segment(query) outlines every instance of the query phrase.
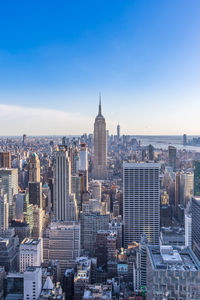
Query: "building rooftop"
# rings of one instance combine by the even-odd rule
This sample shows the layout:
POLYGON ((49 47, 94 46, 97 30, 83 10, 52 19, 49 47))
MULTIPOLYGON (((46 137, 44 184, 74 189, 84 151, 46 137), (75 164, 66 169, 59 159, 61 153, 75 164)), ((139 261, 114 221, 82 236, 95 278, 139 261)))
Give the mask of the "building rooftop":
POLYGON ((42 241, 39 239, 32 239, 26 238, 22 241, 21 245, 37 245, 42 241))
POLYGON ((84 293, 83 299, 112 299, 112 286, 110 285, 95 284, 93 285, 88 285, 85 290, 84 293))
POLYGON ((166 270, 187 271, 195 271, 200 270, 200 263, 193 252, 189 247, 185 247, 165 246, 148 246, 148 251, 153 269, 158 270, 166 270))

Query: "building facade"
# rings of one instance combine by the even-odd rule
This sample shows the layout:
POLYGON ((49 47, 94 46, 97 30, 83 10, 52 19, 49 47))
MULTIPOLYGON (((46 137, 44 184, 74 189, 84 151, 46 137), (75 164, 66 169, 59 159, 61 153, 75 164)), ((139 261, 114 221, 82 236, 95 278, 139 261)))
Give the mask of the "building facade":
POLYGON ((107 176, 107 143, 106 128, 106 124, 105 119, 102 114, 101 105, 101 100, 100 98, 99 107, 99 111, 94 124, 94 151, 93 172, 93 177, 96 179, 105 179, 107 176))
POLYGON ((160 192, 159 169, 159 164, 155 163, 133 163, 124 163, 123 168, 123 192, 124 198, 123 202, 124 218, 124 246, 127 247, 132 241, 140 242, 141 236, 146 235, 150 244, 159 244, 160 224, 160 192))

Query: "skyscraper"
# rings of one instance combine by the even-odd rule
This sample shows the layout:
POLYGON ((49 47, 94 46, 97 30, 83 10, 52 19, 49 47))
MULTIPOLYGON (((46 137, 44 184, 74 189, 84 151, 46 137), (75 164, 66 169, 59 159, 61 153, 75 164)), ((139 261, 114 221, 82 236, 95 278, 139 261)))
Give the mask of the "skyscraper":
POLYGON ((151 161, 155 160, 154 159, 154 147, 150 144, 149 143, 148 150, 148 159, 151 161))
POLYGON ((192 248, 194 252, 200 261, 200 259, 200 222, 200 217, 199 219, 200 213, 200 197, 198 196, 196 196, 192 198, 191 210, 192 212, 192 248))
POLYGON ((76 200, 73 193, 71 195, 71 163, 70 159, 68 155, 67 147, 63 146, 59 146, 56 152, 55 158, 54 171, 54 206, 53 204, 54 211, 54 215, 56 220, 65 221, 75 221, 77 217, 77 205, 76 200))
POLYGON ((9 211, 7 199, 7 195, 5 194, 4 194, 2 186, 2 180, 0 177, 0 235, 4 233, 7 230, 8 226, 8 215, 9 211))
POLYGON ((169 166, 173 168, 173 171, 177 170, 176 169, 176 148, 173 146, 169 146, 168 149, 168 158, 169 166))
POLYGON ((200 161, 195 161, 194 164, 194 196, 200 196, 200 161))
POLYGON ((118 123, 117 128, 117 139, 119 143, 120 137, 120 125, 118 123))
POLYGON ((15 209, 13 205, 13 196, 17 194, 18 192, 18 169, 6 169, 2 168, 1 170, 0 168, 0 178, 2 178, 2 183, 3 191, 6 195, 7 193, 7 199, 9 206, 9 220, 12 220, 15 216, 15 209))
POLYGON ((0 152, 0 168, 11 168, 11 156, 10 152, 0 152))
POLYGON ((29 164, 29 182, 40 182, 40 161, 38 155, 35 153, 34 152, 31 156, 29 164))
POLYGON ((123 180, 124 184, 123 188, 124 198, 123 202, 124 208, 124 246, 127 247, 132 241, 140 242, 141 236, 146 235, 150 244, 159 244, 160 224, 160 193, 159 170, 159 163, 131 163, 124 163, 123 168, 123 180))
POLYGON ((79 170, 86 171, 88 170, 88 151, 86 143, 81 143, 80 152, 80 163, 79 170))
POLYGON ((93 177, 96 179, 105 179, 107 171, 106 167, 107 163, 107 145, 106 128, 106 124, 105 119, 102 114, 101 101, 101 97, 100 95, 99 104, 99 109, 97 117, 95 118, 94 129, 94 156, 93 173, 93 177))

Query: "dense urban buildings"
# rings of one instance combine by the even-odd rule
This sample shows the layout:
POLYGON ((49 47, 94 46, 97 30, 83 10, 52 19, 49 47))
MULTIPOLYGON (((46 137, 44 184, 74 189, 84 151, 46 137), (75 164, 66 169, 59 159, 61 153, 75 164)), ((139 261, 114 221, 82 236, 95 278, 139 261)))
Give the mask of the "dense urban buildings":
MULTIPOLYGON (((27 137, 6 139, 0 137, 0 151, 3 163, 0 169, 0 290, 0 299, 35 299, 39 300, 50 299, 72 300, 93 299, 163 299, 199 299, 199 276, 200 242, 199 236, 200 228, 199 217, 200 213, 199 186, 200 170, 199 166, 200 156, 199 151, 179 150, 180 144, 173 146, 167 142, 163 149, 152 137, 147 139, 122 134, 118 123, 115 135, 106 130, 106 122, 102 114, 100 101, 98 114, 95 120, 94 134, 84 134, 80 136, 27 137)), ((188 135, 186 148, 191 140, 188 135)), ((181 136, 180 145, 183 141, 181 136)))

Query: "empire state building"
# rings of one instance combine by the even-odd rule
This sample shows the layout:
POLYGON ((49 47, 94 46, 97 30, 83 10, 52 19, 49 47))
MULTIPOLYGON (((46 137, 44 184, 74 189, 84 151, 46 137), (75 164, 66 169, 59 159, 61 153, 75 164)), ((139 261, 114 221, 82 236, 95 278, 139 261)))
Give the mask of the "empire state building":
POLYGON ((99 109, 98 114, 95 119, 94 128, 94 152, 93 171, 93 175, 94 179, 106 179, 107 175, 107 167, 106 169, 107 161, 107 145, 106 128, 106 124, 105 119, 102 114, 101 101, 101 97, 100 95, 99 102, 99 109))

